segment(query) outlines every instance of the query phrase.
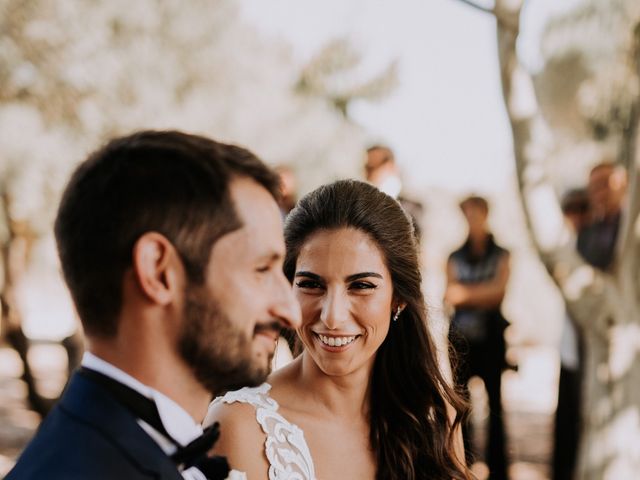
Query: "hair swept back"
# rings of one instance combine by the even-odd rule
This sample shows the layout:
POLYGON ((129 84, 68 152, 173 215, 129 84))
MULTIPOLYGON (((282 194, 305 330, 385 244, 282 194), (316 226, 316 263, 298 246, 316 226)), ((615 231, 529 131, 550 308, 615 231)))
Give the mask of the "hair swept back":
POLYGON ((395 299, 407 303, 398 320, 392 324, 388 334, 378 351, 373 369, 370 391, 370 443, 375 454, 377 465, 376 478, 385 480, 468 479, 471 475, 456 454, 454 444, 459 425, 468 412, 466 404, 447 383, 438 366, 435 347, 427 328, 426 306, 421 288, 421 277, 416 242, 411 221, 397 201, 367 183, 353 180, 342 180, 319 188, 301 199, 297 206, 288 216, 285 227, 285 239, 287 250, 284 266, 285 275, 292 281, 298 255, 305 241, 316 231, 344 228, 355 228, 369 235, 381 249, 392 278, 395 299), (456 410, 456 418, 451 422, 446 405, 450 405, 456 410))

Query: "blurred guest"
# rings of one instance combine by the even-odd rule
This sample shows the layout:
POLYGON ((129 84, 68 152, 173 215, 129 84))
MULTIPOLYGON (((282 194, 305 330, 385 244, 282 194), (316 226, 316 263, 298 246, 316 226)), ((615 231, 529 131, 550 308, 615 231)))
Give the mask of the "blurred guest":
POLYGON ((295 206, 297 201, 297 181, 295 173, 291 167, 287 165, 281 165, 274 168, 275 172, 278 174, 280 182, 280 198, 278 202, 283 220, 295 206))
MULTIPOLYGON (((468 223, 469 234, 464 244, 450 255, 447 266, 447 286, 444 299, 445 303, 454 309, 450 325, 449 340, 458 357, 451 360, 455 368, 455 381, 469 400, 468 380, 475 375, 483 379, 489 402, 489 430, 486 459, 491 479, 507 479, 507 462, 505 448, 505 432, 502 414, 501 393, 501 376, 505 363, 505 349, 504 330, 508 324, 500 310, 510 273, 510 255, 508 251, 496 244, 487 224, 489 209, 488 202, 480 196, 470 196, 460 203, 460 207, 468 223)), ((468 464, 473 462, 473 455, 471 422, 463 424, 463 434, 468 464)))
MULTIPOLYGON (((589 175, 587 189, 589 208, 586 220, 579 230, 577 240, 577 250, 588 264, 602 271, 609 271, 614 267, 616 250, 622 213, 622 207, 626 192, 627 184, 626 171, 620 166, 613 163, 603 162, 592 168, 589 175)), ((588 397, 594 388, 593 383, 597 377, 598 359, 607 357, 610 346, 607 338, 585 329, 579 338, 584 345, 580 357, 580 368, 584 373, 580 379, 581 407, 581 424, 579 431, 581 437, 583 430, 588 428, 589 417, 595 413, 586 409, 590 399, 588 397)), ((570 447, 565 448, 564 444, 558 443, 558 453, 562 447, 562 454, 571 454, 570 447)), ((568 476, 555 478, 573 478, 568 476)), ((578 443, 578 451, 582 446, 578 443)))
POLYGON ((424 209, 422 204, 418 201, 406 197, 402 191, 402 181, 399 168, 395 160, 395 156, 390 148, 382 145, 375 145, 368 148, 366 153, 365 170, 365 176, 367 181, 376 186, 380 190, 398 200, 402 207, 411 217, 416 236, 420 241, 422 229, 421 220, 424 209))
POLYGON ((579 232, 577 246, 579 252, 587 262, 593 266, 605 271, 612 267, 620 223, 622 204, 626 191, 627 181, 626 172, 623 168, 612 163, 601 163, 592 168, 589 177, 587 188, 590 206, 589 221, 579 232))
MULTIPOLYGON (((558 391, 558 400, 555 419, 554 432, 554 445, 552 467, 554 480, 571 480, 574 476, 582 421, 581 410, 582 406, 581 395, 583 372, 583 341, 582 334, 569 315, 565 312, 562 334, 560 344, 560 358, 561 362, 558 391)), ((588 221, 588 210, 589 206, 587 189, 575 189, 567 192, 563 197, 561 203, 562 210, 566 220, 576 233, 581 231, 588 221)))

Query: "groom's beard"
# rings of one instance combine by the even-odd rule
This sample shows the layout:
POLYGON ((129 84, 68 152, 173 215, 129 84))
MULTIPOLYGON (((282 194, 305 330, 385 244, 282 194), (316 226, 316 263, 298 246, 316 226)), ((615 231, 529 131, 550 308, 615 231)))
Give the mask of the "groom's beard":
POLYGON ((199 382, 213 394, 217 395, 246 386, 257 386, 264 382, 270 371, 271 358, 261 364, 258 359, 253 359, 252 338, 248 338, 244 331, 236 327, 215 301, 196 287, 187 290, 184 314, 184 327, 178 345, 179 353, 191 368, 199 382))

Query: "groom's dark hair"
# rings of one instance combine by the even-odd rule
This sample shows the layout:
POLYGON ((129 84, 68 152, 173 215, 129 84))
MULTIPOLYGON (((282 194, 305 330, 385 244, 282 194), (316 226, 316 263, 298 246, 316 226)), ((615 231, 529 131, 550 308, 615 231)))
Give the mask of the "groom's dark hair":
POLYGON ((207 138, 175 131, 141 131, 128 136, 114 139, 92 154, 74 172, 63 194, 55 223, 55 234, 63 272, 85 331, 94 336, 114 336, 117 331, 117 316, 121 309, 123 276, 132 263, 132 250, 137 239, 146 232, 158 232, 171 241, 182 259, 189 281, 199 285, 203 283, 212 246, 218 239, 242 226, 235 212, 229 189, 232 178, 251 177, 278 199, 279 193, 278 176, 248 150, 237 146, 220 143, 207 138))

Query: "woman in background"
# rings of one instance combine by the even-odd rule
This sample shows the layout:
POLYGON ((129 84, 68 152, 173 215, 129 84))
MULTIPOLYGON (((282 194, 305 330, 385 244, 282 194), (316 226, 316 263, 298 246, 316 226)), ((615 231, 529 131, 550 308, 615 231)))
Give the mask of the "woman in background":
POLYGON ((285 228, 287 254, 284 268, 302 308, 303 323, 297 333, 304 347, 303 353, 287 366, 273 373, 264 385, 227 393, 212 404, 206 423, 221 422, 221 436, 214 453, 227 456, 231 466, 253 479, 398 479, 469 479, 458 428, 467 411, 464 403, 445 381, 437 363, 435 348, 426 325, 426 309, 422 291, 415 236, 410 219, 395 200, 367 183, 355 181, 341 181, 321 187, 303 198, 289 216, 285 228))

